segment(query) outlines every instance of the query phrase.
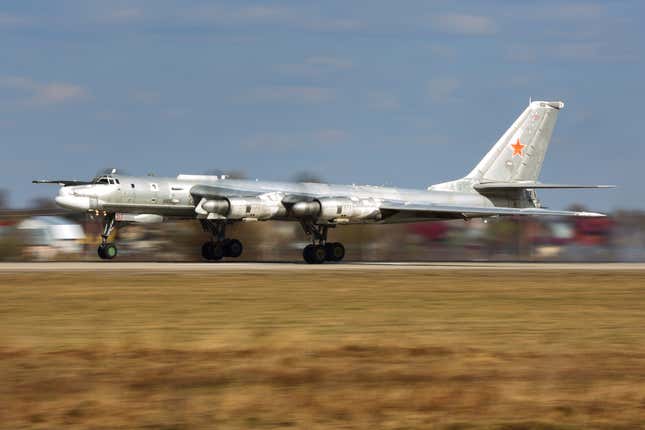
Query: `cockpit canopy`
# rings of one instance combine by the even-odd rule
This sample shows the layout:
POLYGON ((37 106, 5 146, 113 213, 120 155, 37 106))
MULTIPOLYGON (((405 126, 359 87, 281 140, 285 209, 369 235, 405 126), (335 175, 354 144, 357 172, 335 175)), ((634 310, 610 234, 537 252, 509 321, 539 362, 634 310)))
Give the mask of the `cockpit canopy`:
POLYGON ((92 182, 92 183, 97 184, 120 184, 119 179, 113 177, 108 175, 103 175, 105 176, 99 176, 94 178, 92 182))

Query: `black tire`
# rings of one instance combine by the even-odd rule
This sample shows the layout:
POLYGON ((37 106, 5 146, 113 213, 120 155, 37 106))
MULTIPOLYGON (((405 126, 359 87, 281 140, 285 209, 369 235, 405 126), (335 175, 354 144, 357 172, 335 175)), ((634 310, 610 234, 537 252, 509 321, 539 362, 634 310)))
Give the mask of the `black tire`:
POLYGON ((212 242, 209 241, 204 243, 201 248, 201 254, 204 259, 208 260, 212 260, 211 253, 211 248, 212 242))
POLYGON ((338 242, 333 243, 327 243, 325 246, 326 256, 326 260, 331 261, 340 261, 344 258, 345 254, 345 249, 343 245, 338 242))
POLYGON ((240 257, 243 251, 243 245, 239 240, 235 239, 230 239, 224 244, 225 256, 236 258, 240 257))
POLYGON ((217 242, 213 242, 211 243, 210 252, 210 259, 214 261, 221 260, 224 256, 224 248, 221 243, 217 242))
POLYGON ((98 246, 97 252, 98 256, 102 259, 106 259, 106 257, 104 251, 104 245, 102 244, 98 246))
POLYGON ((313 262, 311 258, 311 251, 313 247, 313 245, 307 245, 303 250, 303 258, 307 263, 312 264, 313 262))
POLYGON ((310 255, 310 263, 316 264, 320 264, 325 262, 326 258, 326 251, 324 246, 320 245, 316 245, 311 248, 310 255))

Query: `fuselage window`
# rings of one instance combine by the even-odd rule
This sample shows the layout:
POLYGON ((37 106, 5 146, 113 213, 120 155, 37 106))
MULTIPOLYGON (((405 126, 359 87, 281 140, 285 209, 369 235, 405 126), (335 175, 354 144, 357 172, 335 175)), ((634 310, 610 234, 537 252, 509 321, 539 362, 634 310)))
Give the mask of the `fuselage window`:
POLYGON ((251 211, 251 207, 252 206, 248 205, 246 207, 246 213, 250 213, 251 211))
POLYGON ((97 182, 97 184, 109 184, 108 179, 106 178, 100 178, 97 182))
POLYGON ((135 188, 135 184, 131 184, 131 188, 135 189, 133 188, 135 188))
POLYGON ((117 179, 115 179, 116 184, 120 184, 120 181, 117 179))

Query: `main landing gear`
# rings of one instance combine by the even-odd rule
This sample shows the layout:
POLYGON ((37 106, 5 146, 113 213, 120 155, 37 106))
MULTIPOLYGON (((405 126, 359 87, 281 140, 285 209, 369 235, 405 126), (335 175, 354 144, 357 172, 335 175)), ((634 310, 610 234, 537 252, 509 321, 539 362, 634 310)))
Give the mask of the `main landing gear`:
POLYGON ((339 262, 345 257, 345 248, 340 242, 327 242, 328 225, 318 225, 311 222, 302 222, 303 229, 307 235, 311 236, 313 243, 306 246, 303 250, 303 257, 306 262, 310 264, 320 264, 326 261, 339 262))
POLYGON ((117 256, 117 250, 116 246, 112 243, 106 243, 109 237, 116 225, 115 218, 115 214, 106 214, 105 219, 102 235, 101 233, 101 243, 98 248, 98 256, 102 259, 107 260, 111 260, 117 256))
POLYGON ((201 248, 201 254, 204 259, 212 261, 220 260, 224 257, 230 257, 237 258, 243 253, 243 245, 238 239, 229 239, 225 238, 225 222, 216 222, 208 220, 201 220, 202 226, 203 229, 211 233, 213 237, 211 240, 204 243, 201 248))

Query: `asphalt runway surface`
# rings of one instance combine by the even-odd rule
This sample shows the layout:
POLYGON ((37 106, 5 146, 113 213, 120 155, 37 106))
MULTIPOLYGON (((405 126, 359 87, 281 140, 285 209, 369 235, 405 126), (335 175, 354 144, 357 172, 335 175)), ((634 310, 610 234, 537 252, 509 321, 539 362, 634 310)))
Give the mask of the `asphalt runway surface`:
POLYGON ((197 262, 190 263, 180 262, 28 262, 26 263, 0 263, 0 273, 41 271, 48 272, 66 272, 115 271, 158 272, 236 271, 308 272, 315 271, 397 271, 411 270, 431 272, 445 270, 480 270, 525 271, 533 270, 556 271, 560 270, 579 271, 591 270, 596 271, 645 271, 645 263, 522 263, 478 262, 354 262, 313 265, 300 262, 219 262, 215 263, 197 262))

